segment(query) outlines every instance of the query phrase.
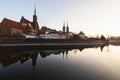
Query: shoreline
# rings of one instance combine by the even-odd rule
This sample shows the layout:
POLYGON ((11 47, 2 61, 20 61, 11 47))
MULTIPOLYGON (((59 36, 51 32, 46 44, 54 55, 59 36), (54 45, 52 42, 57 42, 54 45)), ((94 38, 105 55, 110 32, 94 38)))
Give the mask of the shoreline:
POLYGON ((95 46, 99 45, 100 46, 101 44, 101 46, 106 44, 104 43, 21 43, 19 44, 0 44, 0 46, 95 46))
POLYGON ((93 38, 91 39, 92 38, 84 39, 46 39, 32 38, 26 38, 23 36, 0 36, 0 46, 98 46, 96 45, 100 46, 104 45, 109 44, 109 40, 106 40, 104 39, 105 40, 93 38))
POLYGON ((85 48, 91 48, 95 47, 96 48, 101 47, 101 50, 104 46, 108 46, 110 44, 93 43, 95 44, 91 43, 83 43, 79 44, 77 43, 73 45, 74 44, 71 44, 67 45, 69 44, 65 45, 64 43, 62 44, 57 45, 59 44, 52 45, 54 44, 49 45, 51 44, 47 45, 49 44, 44 45, 46 44, 39 45, 41 44, 0 44, 0 51, 4 52, 7 51, 16 51, 31 50, 47 50, 45 49, 49 50, 54 49, 52 50, 57 49, 78 49, 83 50, 85 48))

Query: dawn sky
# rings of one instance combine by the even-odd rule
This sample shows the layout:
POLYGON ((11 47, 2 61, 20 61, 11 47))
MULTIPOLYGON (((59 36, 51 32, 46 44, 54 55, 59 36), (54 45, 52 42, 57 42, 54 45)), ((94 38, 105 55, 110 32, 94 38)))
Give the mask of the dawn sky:
POLYGON ((0 20, 1 20, 5 17, 13 20, 18 21, 20 20, 21 16, 23 16, 31 21, 32 21, 32 17, 34 12, 34 4, 36 4, 38 20, 40 27, 44 25, 45 25, 50 28, 53 28, 58 30, 62 30, 63 23, 64 21, 69 23, 70 31, 77 33, 81 31, 82 31, 87 35, 93 35, 100 34, 109 35, 107 34, 114 35, 119 35, 120 37, 120 0, 0 0, 0 20))

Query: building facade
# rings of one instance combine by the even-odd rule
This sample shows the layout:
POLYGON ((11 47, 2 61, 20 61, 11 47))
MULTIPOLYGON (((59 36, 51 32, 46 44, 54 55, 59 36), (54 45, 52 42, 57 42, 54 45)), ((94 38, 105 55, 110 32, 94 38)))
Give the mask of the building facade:
POLYGON ((11 36, 16 35, 22 35, 23 33, 23 31, 21 27, 20 28, 20 23, 6 18, 4 18, 1 23, 0 30, 0 35, 13 35, 11 36))
POLYGON ((20 22, 15 21, 5 18, 4 18, 0 24, 0 35, 13 35, 11 36, 16 35, 21 35, 25 34, 30 35, 39 35, 39 26, 37 21, 36 8, 34 10, 33 21, 30 21, 26 19, 22 16, 20 22))
POLYGON ((80 38, 84 39, 86 37, 84 33, 82 31, 78 34, 80 38))

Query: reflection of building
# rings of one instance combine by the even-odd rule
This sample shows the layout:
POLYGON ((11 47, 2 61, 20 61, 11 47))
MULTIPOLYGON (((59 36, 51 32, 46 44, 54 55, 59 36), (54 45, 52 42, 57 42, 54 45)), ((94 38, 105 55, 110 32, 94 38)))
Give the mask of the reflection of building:
POLYGON ((39 53, 40 51, 40 55, 43 59, 44 58, 52 54, 59 55, 57 54, 62 54, 64 58, 64 54, 66 53, 66 57, 67 59, 68 50, 64 49, 59 49, 61 50, 58 49, 56 50, 40 50, 39 53))
MULTIPOLYGON (((42 58, 47 58, 45 57, 52 55, 50 54, 58 55, 62 55, 63 59, 66 58, 66 60, 69 56, 68 55, 70 50, 77 49, 79 49, 81 51, 85 49, 86 48, 92 48, 97 47, 95 48, 100 47, 101 49, 101 53, 103 51, 104 45, 101 46, 82 46, 70 48, 68 49, 69 48, 65 49, 67 48, 60 49, 62 48, 54 49, 56 48, 52 49, 47 47, 47 49, 45 48, 47 50, 42 49, 44 50, 34 51, 36 50, 31 51, 16 51, 16 52, 10 49, 6 50, 6 48, 2 49, 0 47, 0 64, 4 67, 6 67, 19 61, 20 61, 21 65, 22 64, 27 61, 31 59, 32 59, 32 66, 35 67, 38 56, 38 52, 42 58)), ((36 47, 34 48, 36 49, 36 47)))
POLYGON ((4 68, 5 67, 6 67, 19 61, 20 61, 21 65, 22 64, 31 58, 32 58, 32 65, 35 66, 36 65, 37 55, 38 57, 38 52, 36 51, 27 51, 23 52, 19 53, 21 54, 15 53, 12 52, 12 53, 7 52, 9 53, 6 55, 4 55, 0 56, 0 62, 4 68))
POLYGON ((24 34, 35 35, 39 34, 39 26, 37 21, 36 10, 35 8, 33 18, 33 22, 32 22, 28 20, 23 17, 22 16, 20 22, 18 22, 5 18, 3 19, 0 25, 0 35, 20 35, 24 34))

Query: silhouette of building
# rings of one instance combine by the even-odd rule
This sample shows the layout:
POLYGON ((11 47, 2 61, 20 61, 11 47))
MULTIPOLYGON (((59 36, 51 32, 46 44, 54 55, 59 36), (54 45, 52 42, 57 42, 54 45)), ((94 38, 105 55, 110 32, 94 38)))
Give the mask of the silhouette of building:
POLYGON ((40 37, 46 39, 66 39, 67 37, 66 33, 62 31, 58 31, 54 29, 51 29, 45 26, 43 26, 40 30, 40 37))
POLYGON ((0 24, 0 35, 21 35, 25 34, 32 35, 38 35, 39 33, 39 26, 37 20, 36 12, 36 8, 34 9, 33 22, 30 21, 26 19, 22 16, 20 22, 15 21, 5 18, 4 18, 0 24))
POLYGON ((39 26, 37 21, 36 8, 35 6, 34 10, 33 21, 33 27, 37 33, 38 35, 39 33, 39 26))
POLYGON ((65 21, 63 24, 63 32, 65 32, 65 21))
POLYGON ((69 29, 68 22, 67 23, 66 32, 69 33, 69 29))
POLYGON ((33 23, 28 20, 23 17, 25 16, 22 16, 20 22, 21 26, 23 30, 23 33, 29 35, 36 35, 37 33, 35 29, 33 28, 32 24, 33 23))
POLYGON ((69 33, 69 28, 68 23, 67 21, 67 26, 65 26, 65 22, 63 23, 63 27, 62 31, 66 33, 69 33))
POLYGON ((82 31, 78 34, 80 38, 85 38, 86 37, 84 33, 82 31))
POLYGON ((4 18, 1 23, 0 31, 0 35, 19 35, 23 34, 23 30, 21 26, 20 27, 20 23, 6 18, 4 18))

